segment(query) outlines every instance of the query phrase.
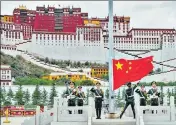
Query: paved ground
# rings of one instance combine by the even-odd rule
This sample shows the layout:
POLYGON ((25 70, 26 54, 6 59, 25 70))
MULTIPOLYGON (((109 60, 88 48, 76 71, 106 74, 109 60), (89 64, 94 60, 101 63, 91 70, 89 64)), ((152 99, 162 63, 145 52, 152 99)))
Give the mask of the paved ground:
POLYGON ((1 125, 21 125, 22 122, 27 118, 29 117, 9 117, 9 121, 11 121, 11 123, 3 123, 3 122, 5 119, 5 117, 1 117, 1 125))

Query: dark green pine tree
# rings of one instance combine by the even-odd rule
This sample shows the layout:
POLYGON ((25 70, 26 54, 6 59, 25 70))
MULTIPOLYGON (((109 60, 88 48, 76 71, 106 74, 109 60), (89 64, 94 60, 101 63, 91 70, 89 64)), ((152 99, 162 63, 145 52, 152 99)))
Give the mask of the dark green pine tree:
POLYGON ((161 93, 160 98, 161 96, 161 102, 159 103, 163 104, 164 93, 163 90, 163 85, 161 85, 161 93))
POLYGON ((49 104, 52 105, 54 104, 54 97, 57 97, 57 93, 55 84, 52 84, 52 86, 49 98, 49 104))
POLYGON ((35 105, 40 105, 41 103, 41 91, 40 93, 39 85, 36 85, 36 87, 32 95, 32 104, 35 105))
POLYGON ((109 99, 109 89, 107 88, 105 92, 105 95, 106 99, 109 99))
POLYGON ((1 86, 0 88, 0 101, 1 105, 4 105, 4 103, 6 100, 7 94, 4 86, 3 89, 1 86))
POLYGON ((25 105, 28 104, 29 104, 31 96, 28 89, 25 91, 24 98, 25 105))
POLYGON ((18 106, 19 105, 24 105, 24 93, 22 89, 22 85, 19 85, 18 91, 16 92, 15 96, 15 100, 18 106))
POLYGON ((172 89, 171 96, 174 96, 174 89, 172 89))
POLYGON ((48 103, 48 93, 45 88, 44 88, 42 92, 42 101, 41 101, 43 105, 47 105, 48 103))
POLYGON ((175 105, 176 103, 176 85, 174 88, 174 95, 175 105))
POLYGON ((169 87, 167 91, 167 95, 170 99, 171 93, 169 87))
POLYGON ((5 101, 5 105, 12 105, 13 97, 14 99, 14 94, 11 88, 9 88, 9 90, 7 94, 7 100, 5 101))

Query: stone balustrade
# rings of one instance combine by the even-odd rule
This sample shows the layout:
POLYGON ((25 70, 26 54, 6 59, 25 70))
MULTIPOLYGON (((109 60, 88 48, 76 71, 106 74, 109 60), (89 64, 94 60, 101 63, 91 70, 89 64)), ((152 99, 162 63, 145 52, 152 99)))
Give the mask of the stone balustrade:
POLYGON ((170 98, 170 105, 168 105, 168 98, 166 97, 165 96, 163 105, 155 106, 149 106, 151 105, 144 106, 140 106, 140 99, 138 95, 135 96, 136 110, 136 125, 144 125, 144 123, 148 123, 149 122, 153 123, 153 125, 158 122, 165 123, 174 123, 172 124, 176 123, 176 108, 174 102, 174 98, 172 95, 170 98))

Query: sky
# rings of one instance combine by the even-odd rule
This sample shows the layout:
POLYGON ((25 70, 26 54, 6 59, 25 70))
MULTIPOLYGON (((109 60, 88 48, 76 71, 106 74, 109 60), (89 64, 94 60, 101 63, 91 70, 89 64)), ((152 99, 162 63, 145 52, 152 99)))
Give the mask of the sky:
MULTIPOLYGON (((114 7, 113 9, 114 15, 121 16, 130 16, 131 18, 131 28, 176 28, 176 1, 114 1, 114 7)), ((49 6, 47 5, 58 7, 58 5, 66 7, 67 6, 81 7, 82 12, 88 12, 90 18, 91 17, 104 17, 108 15, 108 1, 1 1, 1 15, 12 15, 13 11, 13 9, 19 7, 19 5, 25 5, 28 9, 32 9, 32 10, 36 9, 36 6, 44 6, 42 5, 49 6)))

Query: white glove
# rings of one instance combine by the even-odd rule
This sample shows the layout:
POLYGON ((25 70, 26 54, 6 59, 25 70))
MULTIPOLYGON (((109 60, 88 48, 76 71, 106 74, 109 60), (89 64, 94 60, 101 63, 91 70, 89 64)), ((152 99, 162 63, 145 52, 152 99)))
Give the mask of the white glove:
POLYGON ((73 91, 74 92, 76 92, 75 88, 73 91))
POLYGON ((67 96, 67 99, 70 99, 70 96, 67 96))

